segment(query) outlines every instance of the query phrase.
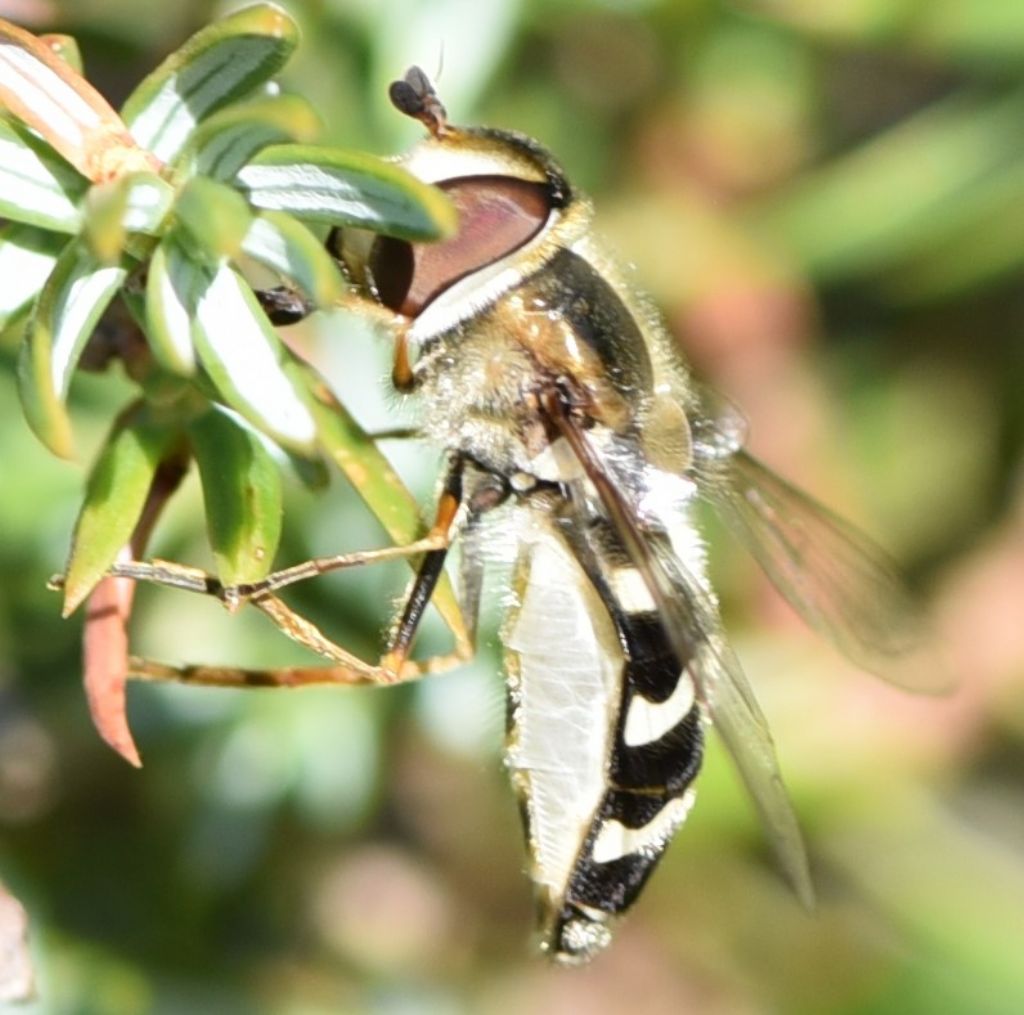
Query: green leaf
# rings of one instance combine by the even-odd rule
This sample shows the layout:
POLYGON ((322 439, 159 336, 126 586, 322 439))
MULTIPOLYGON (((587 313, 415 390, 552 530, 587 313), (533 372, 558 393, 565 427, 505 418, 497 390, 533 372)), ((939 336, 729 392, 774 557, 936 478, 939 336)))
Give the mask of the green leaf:
POLYGON ((252 159, 258 151, 272 144, 294 141, 302 142, 314 140, 321 128, 320 119, 310 104, 300 96, 281 94, 225 109, 212 116, 197 128, 177 161, 179 170, 189 175, 195 174, 226 182, 234 178, 239 169, 252 159))
POLYGON ((151 349, 157 361, 169 371, 184 376, 191 376, 195 370, 195 358, 192 341, 192 321, 200 296, 210 282, 210 272, 187 257, 172 233, 162 241, 151 258, 148 271, 145 307, 145 326, 151 349))
POLYGON ((152 421, 142 404, 138 403, 121 416, 112 430, 91 471, 86 488, 85 498, 76 523, 65 582, 63 612, 66 617, 85 599, 111 566, 120 550, 129 540, 141 515, 156 469, 176 436, 176 432, 152 421))
POLYGON ((153 172, 135 172, 106 183, 92 185, 87 195, 85 209, 85 234, 91 249, 101 262, 108 264, 119 260, 131 233, 155 234, 159 228, 171 206, 174 196, 173 190, 167 182, 153 172))
POLYGON ((0 119, 0 216, 10 219, 66 233, 75 233, 79 229, 82 217, 79 205, 87 186, 87 181, 46 145, 18 124, 0 119))
POLYGON ((972 188, 944 216, 937 216, 930 231, 922 231, 915 249, 908 249, 905 261, 886 273, 880 285, 886 294, 904 300, 948 299, 952 296, 1002 279, 1024 269, 1024 245, 1020 225, 1024 211, 1024 166, 1017 162, 992 173, 972 188))
MULTIPOLYGON (((374 441, 333 395, 326 382, 310 364, 296 361, 288 369, 294 379, 308 394, 321 446, 330 459, 335 463, 396 545, 408 544, 423 534, 423 527, 419 505, 374 441)), ((461 609, 446 573, 441 577, 431 601, 459 643, 465 645, 468 640, 461 609)))
POLYGON ((284 65, 297 43, 298 31, 294 21, 280 8, 267 4, 258 4, 244 9, 199 31, 141 82, 123 106, 122 114, 135 139, 165 162, 171 161, 184 147, 197 123, 269 79, 284 65))
POLYGON ((266 212, 255 216, 241 246, 244 253, 296 283, 318 307, 329 307, 339 299, 346 285, 334 259, 328 254, 321 241, 295 218, 280 212, 266 212))
POLYGON ((943 218, 958 216, 960 204, 970 189, 1002 166, 1019 160, 1024 147, 1019 128, 1024 112, 1024 90, 1019 88, 996 100, 961 93, 930 106, 853 151, 799 180, 790 188, 747 211, 746 223, 763 234, 767 243, 782 247, 810 272, 829 279, 885 270, 927 241, 943 218))
POLYGON ((126 277, 127 269, 119 265, 103 266, 81 242, 72 242, 63 250, 39 296, 35 315, 24 341, 19 366, 19 391, 27 420, 38 437, 55 453, 63 457, 73 457, 73 446, 70 425, 64 403, 72 374, 84 347, 101 315, 126 277))
POLYGON ((202 483, 208 534, 220 578, 227 586, 257 581, 269 572, 280 539, 282 515, 282 489, 279 469, 260 438, 246 427, 232 420, 225 412, 215 409, 204 415, 188 428, 202 483))
POLYGON ((288 354, 245 281, 230 267, 222 265, 198 300, 193 331, 194 342, 203 366, 226 403, 254 425, 283 446, 307 456, 315 446, 316 428, 309 409, 282 367, 288 362, 288 354))
POLYGON ((276 145, 264 149, 238 173, 236 180, 247 193, 252 204, 263 209, 286 211, 299 217, 336 224, 357 226, 414 240, 438 239, 453 232, 457 224, 454 206, 440 190, 422 182, 400 167, 360 152, 300 145, 276 145))
POLYGON ((936 56, 964 57, 975 63, 983 61, 989 67, 1000 57, 1012 68, 1017 68, 1024 48, 1024 9, 1020 4, 1003 0, 972 0, 968 12, 959 0, 934 0, 920 5, 904 0, 909 6, 906 22, 908 40, 914 49, 936 56))
POLYGON ((146 235, 159 235, 162 231, 165 218, 171 207, 174 200, 174 190, 169 183, 157 174, 147 171, 139 171, 122 177, 127 194, 124 221, 125 228, 131 233, 140 233, 146 235))
POLYGON ((869 0, 841 3, 815 3, 804 0, 745 0, 744 6, 763 17, 795 26, 809 33, 848 44, 889 44, 898 47, 901 54, 924 53, 932 60, 946 58, 962 59, 974 63, 983 60, 990 69, 1001 58, 1016 68, 1024 47, 1024 7, 1010 0, 972 0, 966 7, 962 0, 869 0))
POLYGON ((79 74, 83 74, 84 68, 80 50, 75 38, 67 34, 53 33, 48 33, 38 37, 47 47, 74 71, 79 74))
POLYGON ((214 262, 237 257, 252 220, 252 213, 242 196, 230 186, 202 177, 193 177, 183 188, 175 205, 175 218, 186 233, 195 252, 214 262))
POLYGON ((120 180, 113 180, 109 183, 96 183, 91 186, 85 200, 85 241, 100 264, 113 264, 121 259, 129 233, 125 226, 125 213, 128 207, 128 192, 120 180))
POLYGON ((124 123, 99 93, 46 42, 0 18, 0 104, 41 135, 45 141, 88 179, 99 183, 131 170, 158 168, 150 154, 141 150, 126 130, 124 123))
POLYGON ((68 241, 66 236, 19 224, 8 224, 0 229, 0 279, 17 279, 17 285, 0 285, 0 329, 4 328, 20 310, 36 298, 53 269, 61 249, 68 241))

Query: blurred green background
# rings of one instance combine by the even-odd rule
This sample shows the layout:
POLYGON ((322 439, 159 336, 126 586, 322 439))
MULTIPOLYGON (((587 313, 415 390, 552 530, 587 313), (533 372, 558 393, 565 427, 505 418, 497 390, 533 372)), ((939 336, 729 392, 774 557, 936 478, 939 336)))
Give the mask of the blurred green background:
MULTIPOLYGON (((1024 1012, 1024 14, 1013 0, 737 0, 313 0, 286 4, 304 27, 304 41, 283 79, 323 111, 327 140, 389 154, 417 133, 386 105, 385 84, 415 61, 436 77, 453 121, 512 127, 541 138, 597 200, 601 230, 659 304, 698 372, 745 409, 755 452, 869 530, 900 559, 934 610, 935 634, 960 681, 949 699, 914 699, 860 674, 803 629, 735 545, 713 533, 712 565, 733 640, 772 724, 787 780, 807 834, 822 904, 814 917, 803 914, 774 869, 751 810, 716 745, 701 780, 697 807, 609 952, 584 971, 551 970, 528 951, 531 902, 515 805, 501 768, 502 688, 493 633, 473 666, 412 689, 243 693, 134 686, 130 714, 146 767, 134 772, 92 733, 79 683, 79 619, 63 622, 44 580, 62 565, 86 467, 52 460, 22 422, 12 380, 16 349, 0 345, 0 877, 29 909, 42 1013, 396 1013, 877 1013, 1024 1012)), ((0 0, 0 17, 78 36, 89 76, 113 101, 222 6, 203 0, 150 6, 124 0, 0 0)), ((263 620, 169 592, 142 591, 136 623, 138 646, 159 659, 269 664, 297 658, 263 620)), ((410 414, 386 393, 387 344, 340 315, 298 333, 366 426, 394 425, 410 414)), ((405 573, 397 566, 301 587, 295 601, 344 642, 371 656, 405 573)), ((324 498, 292 490, 280 563, 381 543, 383 535, 339 479, 324 498)), ((71 398, 82 447, 94 449, 130 388, 115 376, 80 376, 71 398)), ((192 480, 157 535, 156 555, 206 564, 198 488, 192 480)), ((426 505, 437 467, 434 449, 386 446, 426 505)))

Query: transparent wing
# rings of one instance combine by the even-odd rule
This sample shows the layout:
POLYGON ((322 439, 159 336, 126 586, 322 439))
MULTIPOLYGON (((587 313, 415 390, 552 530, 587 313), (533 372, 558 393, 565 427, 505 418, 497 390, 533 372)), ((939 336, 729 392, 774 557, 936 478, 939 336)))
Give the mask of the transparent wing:
POLYGON ((741 410, 721 393, 691 380, 690 400, 687 407, 694 456, 700 466, 730 457, 745 445, 748 433, 747 421, 741 410))
POLYGON ((735 659, 726 659, 717 653, 700 659, 699 678, 709 689, 714 725, 727 749, 753 801, 779 863, 801 902, 808 909, 814 908, 815 896, 802 835, 779 770, 774 745, 762 713, 750 695, 746 680, 735 659))
POLYGON ((738 450, 709 466, 701 488, 726 523, 745 544, 778 590, 812 628, 830 640, 856 665, 899 686, 919 692, 939 693, 951 687, 949 672, 935 653, 919 604, 905 586, 894 564, 870 539, 811 498, 787 483, 745 452, 738 450))
POLYGON ((814 892, 805 848, 797 820, 781 777, 774 744, 767 723, 737 658, 723 636, 716 603, 695 578, 687 572, 675 555, 669 556, 663 551, 658 555, 675 594, 665 605, 675 630, 685 631, 698 647, 693 675, 718 733, 726 747, 755 806, 781 866, 801 901, 808 908, 814 907, 814 892))
POLYGON ((754 803, 783 870, 803 904, 811 909, 815 900, 805 847, 794 811, 782 781, 772 737, 738 661, 722 636, 717 607, 711 593, 683 566, 667 535, 639 527, 635 510, 584 433, 569 418, 553 413, 553 421, 576 453, 632 563, 640 570, 680 659, 694 658, 691 670, 697 690, 754 803))

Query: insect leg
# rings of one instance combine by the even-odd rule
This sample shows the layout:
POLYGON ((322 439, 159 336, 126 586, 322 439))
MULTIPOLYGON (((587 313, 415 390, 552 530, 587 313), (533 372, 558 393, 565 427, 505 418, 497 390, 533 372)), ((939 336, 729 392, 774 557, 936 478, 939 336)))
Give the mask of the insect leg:
MULTIPOLYGON (((253 600, 253 604, 268 616, 283 633, 305 647, 332 661, 334 665, 285 667, 272 670, 206 665, 171 665, 135 657, 129 660, 129 677, 156 682, 171 681, 194 685, 236 688, 289 688, 320 685, 349 686, 367 686, 407 682, 452 669, 471 657, 474 649, 473 634, 452 652, 420 660, 403 660, 400 672, 383 660, 377 666, 367 663, 327 638, 314 624, 295 612, 276 596, 268 594, 253 600)), ((475 632, 476 618, 471 616, 466 619, 469 632, 475 632)), ((467 605, 475 611, 479 603, 474 599, 467 605)))
MULTIPOLYGON (((438 543, 448 538, 432 532, 427 536, 410 544, 313 560, 273 574, 262 582, 226 587, 216 577, 198 569, 167 562, 129 562, 114 564, 109 575, 151 582, 174 588, 213 595, 233 610, 248 602, 267 615, 287 637, 334 663, 337 667, 305 667, 294 671, 282 670, 279 678, 268 672, 212 667, 171 667, 132 659, 132 675, 149 679, 168 679, 219 686, 294 686, 311 683, 337 683, 348 684, 387 683, 408 677, 384 663, 376 666, 366 663, 333 642, 312 623, 293 610, 274 594, 275 590, 313 576, 342 568, 424 553, 425 560, 418 573, 421 577, 432 553, 441 553, 440 564, 433 575, 420 611, 421 615, 439 577, 445 550, 437 551, 438 543)), ((411 677, 456 665, 473 653, 469 642, 458 645, 452 662, 447 667, 437 663, 417 663, 411 677)), ((51 586, 60 586, 62 578, 51 579, 51 586)), ((418 580, 413 587, 413 594, 421 584, 418 580)))
POLYGON ((508 484, 496 475, 472 468, 472 460, 460 455, 453 455, 445 478, 433 532, 440 538, 442 533, 446 534, 444 548, 426 554, 410 587, 392 632, 388 650, 381 663, 390 672, 401 673, 404 679, 444 671, 467 661, 475 652, 483 582, 483 562, 473 545, 482 516, 505 501, 511 492, 508 484), (446 555, 456 529, 462 534, 464 551, 461 558, 461 602, 465 632, 451 653, 430 657, 421 661, 407 658, 418 628, 444 564, 446 555), (469 465, 469 483, 464 483, 469 465))
POLYGON ((372 441, 390 440, 413 440, 422 437, 421 431, 415 427, 399 427, 389 429, 370 431, 365 435, 372 441))
MULTIPOLYGON (((453 533, 463 500, 463 477, 465 462, 463 456, 456 454, 451 458, 447 474, 444 479, 434 523, 427 538, 433 537, 440 545, 425 554, 406 596, 396 624, 393 628, 388 649, 381 661, 386 670, 398 674, 403 672, 414 639, 436 585, 442 573, 453 533)), ((471 652, 471 646, 456 646, 456 654, 471 652)))
MULTIPOLYGON (((310 562, 316 568, 307 573, 305 564, 278 573, 256 587, 221 587, 212 593, 229 602, 231 592, 237 593, 236 603, 248 602, 265 613, 286 636, 329 660, 335 665, 294 667, 272 670, 196 665, 174 666, 137 658, 130 660, 130 674, 141 679, 238 688, 325 685, 356 686, 402 682, 451 669, 473 656, 476 613, 479 607, 478 578, 471 574, 467 606, 472 615, 467 619, 468 637, 459 640, 454 651, 418 661, 406 658, 441 572, 462 502, 463 459, 457 455, 452 461, 442 487, 435 523, 426 537, 410 545, 310 562), (388 651, 378 665, 369 664, 331 641, 313 624, 274 595, 272 589, 327 570, 415 553, 425 553, 396 622, 388 651)), ((198 570, 160 563, 119 566, 118 574, 128 570, 127 576, 155 580, 181 588, 210 592, 209 583, 217 584, 217 579, 198 570)), ((472 525, 480 513, 499 501, 500 495, 488 489, 476 508, 471 505, 467 525, 472 525)))
POLYGON ((398 327, 395 333, 395 348, 392 372, 392 384, 397 391, 405 393, 412 391, 415 386, 415 377, 409 354, 407 327, 398 327))
POLYGON ((175 666, 132 657, 129 662, 129 676, 156 681, 173 681, 200 685, 242 688, 265 687, 293 687, 329 684, 351 686, 368 685, 392 682, 382 668, 365 662, 327 638, 315 624, 298 614, 277 597, 268 593, 253 599, 253 605, 266 614, 285 635, 332 662, 331 666, 300 666, 266 670, 221 666, 189 665, 175 666))
MULTIPOLYGON (((260 581, 235 585, 225 585, 215 576, 200 569, 176 563, 157 560, 151 562, 129 561, 115 563, 108 572, 108 576, 129 578, 187 591, 215 596, 233 610, 247 602, 254 602, 289 585, 338 570, 412 556, 438 549, 444 539, 432 529, 427 536, 408 544, 313 559, 272 573, 260 581)), ((59 575, 50 579, 49 586, 56 589, 63 586, 64 578, 59 575)))
POLYGON ((129 661, 129 675, 135 678, 157 681, 173 681, 198 685, 242 688, 265 687, 293 687, 329 684, 351 686, 368 685, 388 682, 387 676, 381 668, 365 662, 327 638, 314 624, 295 612, 276 596, 268 594, 252 601, 254 605, 267 615, 284 634, 332 662, 331 666, 303 666, 266 670, 222 666, 188 665, 176 666, 133 657, 129 661))

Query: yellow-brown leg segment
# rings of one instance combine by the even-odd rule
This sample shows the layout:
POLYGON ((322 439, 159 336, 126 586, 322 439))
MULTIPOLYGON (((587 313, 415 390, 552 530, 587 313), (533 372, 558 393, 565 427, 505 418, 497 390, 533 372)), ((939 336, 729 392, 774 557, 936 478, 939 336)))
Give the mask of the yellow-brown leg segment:
MULTIPOLYGON (((274 572, 258 582, 225 586, 217 577, 197 568, 172 562, 156 560, 150 562, 127 561, 114 564, 107 573, 112 577, 122 577, 212 596, 220 600, 232 610, 290 585, 338 570, 412 556, 436 550, 442 545, 442 540, 433 529, 428 535, 409 544, 314 559, 274 572)), ((64 576, 57 575, 50 578, 49 587, 58 589, 63 586, 64 576)))
POLYGON ((403 608, 392 634, 389 648, 380 662, 388 672, 403 673, 414 639, 428 604, 442 572, 463 497, 463 478, 464 460, 456 455, 452 460, 439 500, 435 521, 428 538, 433 537, 439 544, 437 548, 426 553, 405 598, 403 608))
POLYGON ((396 332, 394 358, 392 372, 392 384, 396 390, 403 393, 412 391, 415 385, 415 379, 409 355, 407 327, 398 327, 396 332))

